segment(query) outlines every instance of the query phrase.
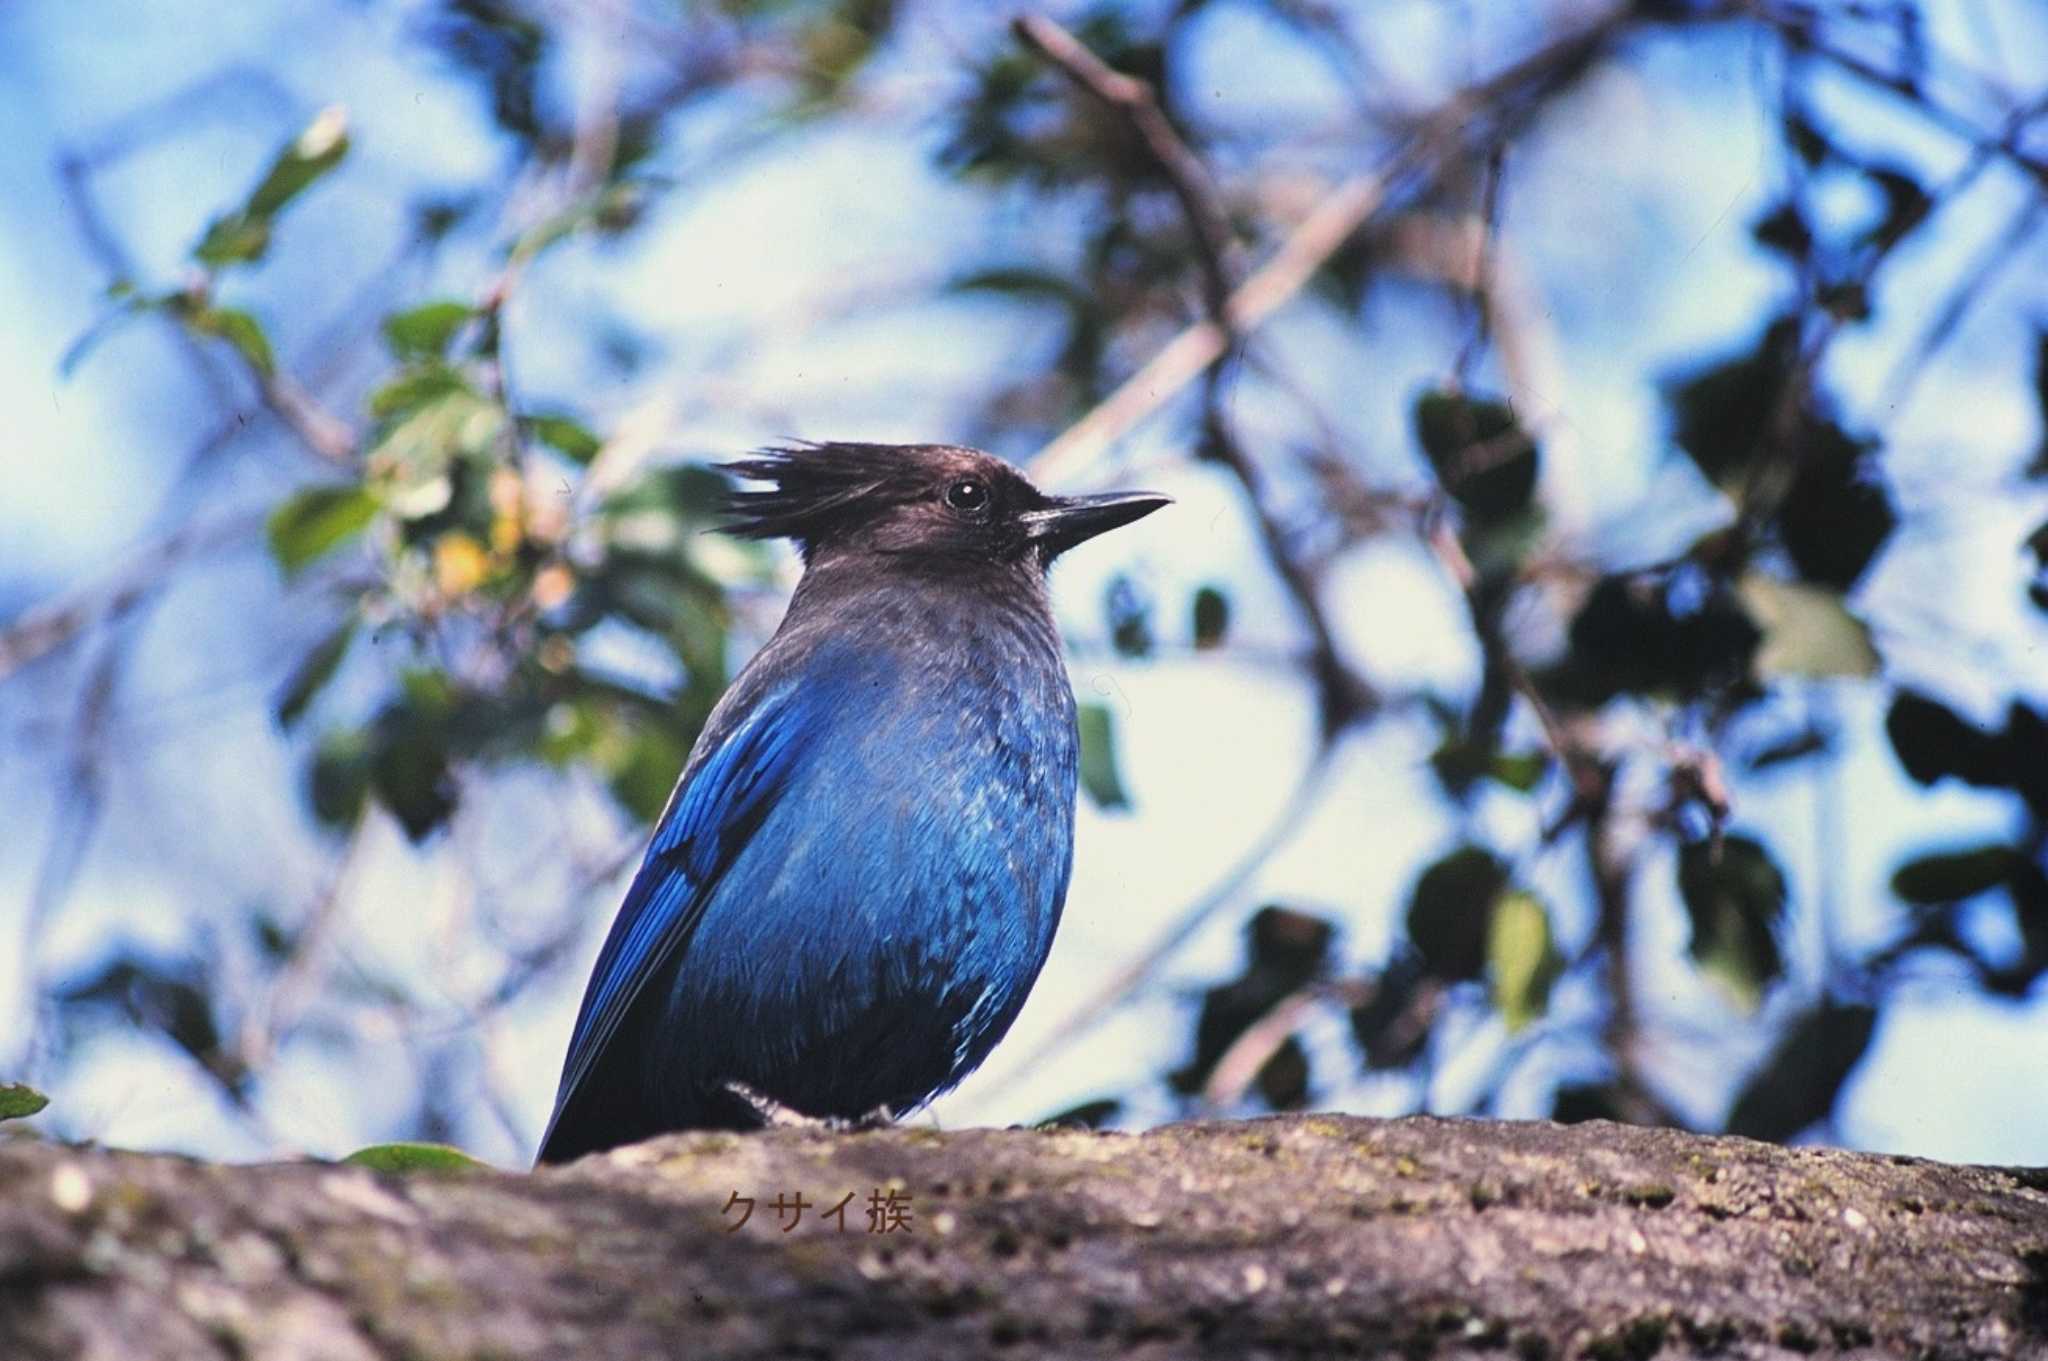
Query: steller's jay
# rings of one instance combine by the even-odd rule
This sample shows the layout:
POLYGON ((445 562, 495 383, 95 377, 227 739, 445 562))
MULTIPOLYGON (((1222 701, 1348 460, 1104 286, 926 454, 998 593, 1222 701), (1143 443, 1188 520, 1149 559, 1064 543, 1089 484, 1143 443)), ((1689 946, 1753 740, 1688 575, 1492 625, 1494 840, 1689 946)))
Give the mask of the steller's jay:
POLYGON ((965 447, 836 443, 769 450, 725 470, 773 486, 733 494, 734 533, 796 540, 806 568, 777 633, 728 688, 699 737, 599 955, 576 1021, 540 1162, 558 1162, 675 1129, 753 1129, 785 1113, 831 1120, 886 1119, 921 1105, 977 1068, 1015 1019, 1049 952, 1070 877, 1078 752, 1075 705, 1045 587, 1046 568, 1061 552, 1167 504, 1153 493, 1049 498, 1001 460, 965 447))

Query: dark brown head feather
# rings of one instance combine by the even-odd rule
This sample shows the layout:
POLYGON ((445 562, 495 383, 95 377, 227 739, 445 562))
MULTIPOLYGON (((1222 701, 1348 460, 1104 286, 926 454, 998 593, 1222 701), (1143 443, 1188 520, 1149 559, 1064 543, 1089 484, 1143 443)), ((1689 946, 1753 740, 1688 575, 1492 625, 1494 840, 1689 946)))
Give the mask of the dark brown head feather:
POLYGON ((786 537, 807 541, 821 537, 854 510, 912 498, 923 491, 929 469, 906 460, 906 446, 836 442, 792 444, 764 449, 751 458, 718 464, 720 470, 747 480, 774 484, 768 489, 736 489, 729 494, 725 509, 731 518, 724 528, 735 535, 760 539, 786 537))
POLYGON ((1157 509, 1167 499, 1145 492, 1050 498, 1039 492, 1020 471, 991 454, 965 447, 939 444, 899 445, 841 443, 783 445, 719 467, 724 471, 768 487, 736 489, 727 496, 728 532, 752 538, 788 537, 796 541, 808 567, 829 561, 844 567, 949 573, 986 567, 1007 575, 1022 570, 1039 574, 1066 549, 1157 509))

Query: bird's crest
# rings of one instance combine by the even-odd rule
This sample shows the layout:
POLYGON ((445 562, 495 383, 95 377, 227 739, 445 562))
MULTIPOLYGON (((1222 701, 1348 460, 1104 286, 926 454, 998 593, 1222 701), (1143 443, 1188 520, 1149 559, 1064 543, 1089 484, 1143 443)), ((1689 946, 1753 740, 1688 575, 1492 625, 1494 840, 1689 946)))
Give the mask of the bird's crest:
POLYGON ((755 457, 717 465, 721 471, 752 481, 772 483, 770 488, 733 490, 726 499, 727 531, 743 537, 813 540, 856 508, 917 496, 930 477, 930 468, 916 461, 909 446, 836 442, 777 446, 760 451, 755 457))

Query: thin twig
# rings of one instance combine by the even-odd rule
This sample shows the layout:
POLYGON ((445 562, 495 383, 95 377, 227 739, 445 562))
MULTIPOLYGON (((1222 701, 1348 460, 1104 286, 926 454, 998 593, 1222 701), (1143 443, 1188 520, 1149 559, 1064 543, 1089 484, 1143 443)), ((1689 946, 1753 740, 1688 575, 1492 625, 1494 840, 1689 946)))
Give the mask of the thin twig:
POLYGON ((2026 152, 2019 144, 2019 133, 2032 114, 2025 111, 2008 120, 2008 126, 2000 135, 1989 132, 1971 118, 1933 99, 1912 76, 1885 70, 1866 59, 1822 40, 1817 27, 1818 14, 1800 7, 1749 6, 1749 11, 1765 25, 1777 31, 1792 47, 1823 60, 1859 80, 1886 91, 1912 104, 1928 121, 1963 139, 1979 152, 2002 159, 2048 188, 2048 162, 2026 152))
MULTIPOLYGON (((1040 484, 1056 483, 1097 458, 1103 450, 1147 419, 1228 352, 1234 337, 1247 336, 1302 289, 1316 273, 1384 204, 1393 190, 1418 167, 1432 164, 1480 134, 1498 140, 1506 123, 1528 115, 1530 99, 1567 84, 1642 16, 1640 8, 1624 4, 1447 100, 1421 120, 1404 147, 1381 170, 1348 178, 1324 197, 1267 262, 1237 287, 1226 301, 1222 322, 1210 317, 1187 327, 1101 402, 1037 453, 1028 470, 1040 484)), ((1701 17, 1716 17, 1730 6, 1718 6, 1701 17)))
POLYGON ((2048 194, 2031 196, 2010 219, 2006 229, 1978 256, 1909 353, 1894 368, 1886 386, 1889 396, 1881 409, 1895 413, 1903 408, 1928 370, 1932 358, 1950 340, 1974 304, 2020 252, 2048 214, 2048 194))
MULTIPOLYGON (((1236 249, 1225 210, 1209 170, 1167 121, 1149 84, 1115 71, 1059 25, 1038 16, 1022 16, 1013 25, 1020 38, 1050 60, 1079 87, 1125 118, 1175 192, 1196 244, 1195 256, 1202 271, 1209 323, 1217 328, 1220 360, 1234 349, 1240 332, 1232 307, 1236 249)), ((1290 549, 1287 531, 1269 507, 1260 471, 1236 436, 1221 406, 1221 364, 1206 365, 1209 382, 1204 403, 1210 451, 1229 468, 1242 486, 1266 556, 1310 628, 1313 648, 1312 669, 1318 685, 1322 723, 1326 735, 1375 713, 1380 704, 1373 687, 1344 660, 1320 597, 1319 582, 1290 549)))
POLYGON ((1056 483, 1094 460, 1107 447, 1142 423, 1226 353, 1233 333, 1247 335, 1298 292, 1381 204, 1389 183, 1380 175, 1361 175, 1342 184, 1323 199, 1266 264, 1246 279, 1229 297, 1226 307, 1229 329, 1208 318, 1190 325, 1094 408, 1038 452, 1028 466, 1033 479, 1043 484, 1056 483))
POLYGON ((1471 281, 1467 290, 1473 313, 1472 330, 1455 363, 1454 372, 1461 387, 1468 386, 1474 366, 1492 341, 1501 191, 1506 145, 1496 142, 1485 163, 1476 228, 1472 233, 1464 268, 1471 281))
POLYGON ((1618 824, 1611 796, 1588 811, 1585 845, 1598 911, 1595 932, 1606 970, 1609 1009, 1603 1031, 1603 1046, 1612 1057, 1617 1072, 1613 1086, 1619 1115, 1632 1124, 1682 1127, 1684 1123, 1650 1087, 1641 1052, 1642 1026, 1630 963, 1632 883, 1640 860, 1639 847, 1618 824))
POLYGON ((236 1055, 243 1066, 253 1074, 266 1066, 297 1023, 320 978, 330 940, 365 855, 367 831, 375 819, 360 816, 351 831, 346 847, 330 868, 326 880, 294 936, 289 951, 260 1002, 248 1008, 236 1040, 236 1055))
MULTIPOLYGON (((1552 752, 1571 778, 1576 802, 1582 806, 1604 797, 1610 773, 1604 763, 1567 728, 1502 636, 1497 612, 1487 607, 1481 596, 1477 574, 1451 526, 1440 517, 1419 531, 1420 535, 1463 594, 1475 633, 1489 664, 1496 667, 1535 715, 1552 752)), ((1547 835, 1554 836, 1561 822, 1547 835)))
POLYGON ((1319 980, 1303 987, 1281 999, 1234 1040, 1217 1061, 1201 1093, 1201 1104, 1210 1112, 1232 1109, 1241 1102, 1268 1062, 1286 1045, 1317 1006, 1332 1003, 1348 1009, 1369 1004, 1376 989, 1372 983, 1358 980, 1319 980))
POLYGON ((359 452, 359 435, 349 422, 336 415, 293 378, 284 372, 263 373, 251 366, 250 377, 257 383, 265 406, 304 447, 324 461, 345 468, 354 466, 359 452))
POLYGON ((1041 15, 1022 15, 1012 25, 1019 39, 1042 55, 1083 91, 1121 114, 1173 189, 1198 245, 1196 256, 1202 269, 1209 314, 1215 318, 1224 315, 1231 290, 1231 260, 1237 248, 1225 205, 1206 166, 1183 140, 1166 117, 1155 92, 1147 82, 1116 71, 1059 24, 1041 15))
POLYGON ((193 554, 244 538, 263 522, 260 514, 246 512, 207 522, 189 523, 132 554, 128 562, 105 579, 24 611, 0 630, 0 681, 62 646, 88 628, 124 615, 162 586, 170 568, 193 554))
MULTIPOLYGON (((1739 515, 1728 543, 1733 551, 1753 541, 1773 520, 1797 484, 1798 474, 1821 443, 1804 437, 1805 426, 1816 418, 1814 377, 1834 342, 1850 324, 1851 317, 1841 310, 1825 310, 1789 365, 1765 429, 1765 442, 1751 462, 1737 499, 1739 515)), ((1848 283, 1866 292, 1887 260, 1905 239, 1926 229, 1944 209, 1956 202, 1993 162, 1997 148, 1978 142, 1969 160, 1928 196, 1926 209, 1903 230, 1892 235, 1872 250, 1848 283)))
MULTIPOLYGON (((302 385, 282 371, 266 371, 248 360, 237 347, 230 346, 265 406, 304 446, 323 461, 346 466, 355 460, 358 437, 348 423, 332 413, 302 385)), ((102 152, 96 159, 73 153, 60 156, 55 167, 81 238, 113 283, 134 281, 135 265, 102 213, 91 182, 109 153, 102 152)), ((226 375, 214 357, 213 349, 201 342, 192 329, 166 311, 158 313, 220 407, 231 408, 238 404, 226 375)))

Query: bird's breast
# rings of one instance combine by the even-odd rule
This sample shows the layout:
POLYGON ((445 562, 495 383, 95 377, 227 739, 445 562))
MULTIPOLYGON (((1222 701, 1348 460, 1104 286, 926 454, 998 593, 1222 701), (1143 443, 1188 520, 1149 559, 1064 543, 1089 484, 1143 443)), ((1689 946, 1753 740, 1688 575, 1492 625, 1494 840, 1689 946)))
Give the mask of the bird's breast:
POLYGON ((811 729, 786 785, 715 891, 668 991, 666 1033, 690 1038, 651 1056, 654 1067, 689 1079, 748 1073, 796 1082, 784 1095, 803 1108, 803 1084, 824 1110, 840 1102, 847 1069, 867 1064, 895 1074, 867 1104, 922 1099, 977 1063, 1015 1016, 1049 952, 1070 877, 1078 754, 1073 695, 1049 623, 877 608, 808 655, 820 674, 832 676, 830 708, 811 729))

